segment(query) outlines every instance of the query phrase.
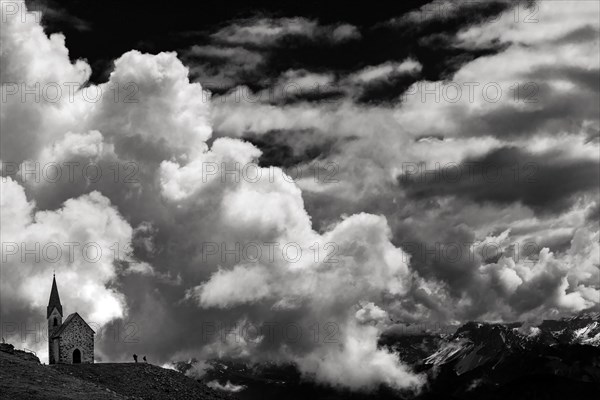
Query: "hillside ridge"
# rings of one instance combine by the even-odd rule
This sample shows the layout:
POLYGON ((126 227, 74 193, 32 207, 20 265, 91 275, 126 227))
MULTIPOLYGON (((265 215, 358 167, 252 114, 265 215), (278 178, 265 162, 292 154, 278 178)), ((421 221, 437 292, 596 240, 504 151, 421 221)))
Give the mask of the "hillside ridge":
POLYGON ((0 350, 0 399, 25 399, 40 400, 79 399, 94 400, 98 399, 131 400, 159 400, 176 399, 221 400, 231 398, 224 394, 217 392, 203 384, 176 371, 145 363, 104 363, 69 365, 42 365, 37 360, 23 358, 19 353, 11 354, 0 350))

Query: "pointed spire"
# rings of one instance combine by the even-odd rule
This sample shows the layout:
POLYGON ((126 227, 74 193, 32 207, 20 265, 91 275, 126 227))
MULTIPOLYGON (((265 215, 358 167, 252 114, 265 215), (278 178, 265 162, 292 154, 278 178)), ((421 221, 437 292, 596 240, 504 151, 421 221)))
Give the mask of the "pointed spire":
POLYGON ((57 309, 62 317, 63 313, 63 312, 57 287, 55 276, 55 274, 53 274, 53 280, 51 292, 48 305, 47 308, 47 318, 49 318, 54 308, 58 308, 57 309))

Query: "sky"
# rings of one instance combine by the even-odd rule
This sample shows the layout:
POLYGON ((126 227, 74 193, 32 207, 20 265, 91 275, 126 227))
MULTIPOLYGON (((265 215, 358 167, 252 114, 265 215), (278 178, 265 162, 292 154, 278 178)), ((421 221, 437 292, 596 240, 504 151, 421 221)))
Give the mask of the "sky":
POLYGON ((600 183, 599 56, 600 5, 594 1, 406 1, 392 5, 339 2, 237 2, 149 2, 2 1, 0 76, 2 86, 0 158, 2 162, 1 203, 2 256, 0 306, 3 337, 48 359, 44 316, 54 271, 65 315, 77 311, 96 329, 96 361, 125 361, 137 352, 158 363, 219 357, 295 364, 303 374, 324 384, 365 391, 383 383, 400 389, 417 390, 425 381, 390 351, 376 347, 380 333, 412 324, 432 330, 469 321, 537 321, 598 309, 600 301, 599 194, 600 183))

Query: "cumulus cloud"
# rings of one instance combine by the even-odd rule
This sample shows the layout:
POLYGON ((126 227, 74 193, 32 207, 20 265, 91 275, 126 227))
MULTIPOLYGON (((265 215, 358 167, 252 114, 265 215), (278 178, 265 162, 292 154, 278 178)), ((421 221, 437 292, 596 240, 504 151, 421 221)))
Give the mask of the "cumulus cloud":
POLYGON ((32 14, 22 19, 20 12, 26 6, 21 2, 12 2, 19 9, 18 17, 8 16, 8 9, 3 9, 3 21, 0 31, 0 39, 2 43, 2 51, 0 59, 0 79, 2 94, 2 110, 0 114, 3 130, 2 138, 4 145, 1 150, 0 157, 3 161, 21 161, 28 156, 35 155, 43 141, 64 134, 65 125, 73 121, 68 109, 72 108, 68 102, 59 102, 54 100, 59 90, 58 98, 68 97, 67 93, 74 91, 88 80, 91 70, 88 64, 81 60, 71 63, 68 57, 68 50, 65 46, 65 37, 61 34, 53 34, 48 38, 32 14), (30 107, 23 107, 24 102, 28 103, 30 107))
MULTIPOLYGON (((375 331, 367 335, 362 330, 370 330, 369 326, 355 325, 351 306, 361 301, 376 301, 383 292, 395 297, 406 295, 412 282, 403 252, 389 242, 389 230, 384 218, 363 214, 349 217, 321 236, 313 231, 308 216, 303 208, 301 193, 291 180, 286 180, 281 170, 269 180, 269 169, 263 167, 258 175, 265 177, 259 182, 241 181, 235 184, 213 186, 223 177, 215 176, 208 182, 195 181, 195 187, 182 191, 174 188, 173 178, 181 183, 183 175, 177 172, 177 166, 165 166, 162 182, 164 188, 169 188, 163 194, 171 200, 183 203, 197 196, 202 202, 202 194, 212 186, 211 196, 221 196, 221 225, 227 228, 221 235, 237 237, 243 247, 257 238, 266 238, 257 248, 262 257, 252 263, 234 265, 219 270, 210 276, 209 280, 187 292, 187 298, 196 301, 200 307, 229 309, 241 306, 266 307, 284 314, 304 311, 296 318, 298 324, 306 329, 308 317, 336 324, 348 342, 341 346, 326 342, 313 345, 308 353, 327 354, 331 362, 377 362, 378 356, 386 360, 386 368, 392 368, 390 376, 379 382, 377 373, 358 384, 355 388, 393 382, 391 376, 407 378, 393 384, 397 387, 417 387, 421 380, 413 377, 395 356, 376 349, 376 342, 368 343, 377 336, 375 331), (275 243, 281 246, 293 244, 292 253, 283 252, 278 248, 271 259, 267 243, 275 243), (323 255, 315 260, 314 245, 324 252, 332 247, 334 260, 323 255), (359 358, 353 358, 354 345, 369 346, 359 358), (235 282, 245 282, 241 287, 235 282), (353 338, 354 332, 361 337, 353 338), (369 358, 371 350, 376 353, 369 358)), ((306 348, 300 356, 293 354, 304 346, 294 351, 289 351, 291 344, 284 341, 273 347, 288 361, 296 362, 303 372, 325 382, 341 385, 351 377, 343 373, 336 378, 319 364, 305 360, 306 348)), ((227 147, 253 148, 249 145, 230 139, 218 139, 207 155, 227 158, 227 147)), ((359 363, 348 367, 348 371, 360 368, 359 363)), ((251 350, 256 343, 242 353, 254 354, 251 350)), ((187 167, 194 169, 192 161, 187 167)))
MULTIPOLYGON (((76 257, 74 261, 56 266, 65 307, 75 309, 89 320, 108 325, 131 314, 148 343, 166 342, 172 356, 198 351, 259 357, 259 348, 268 344, 256 339, 224 346, 201 338, 189 339, 187 323, 198 324, 206 313, 220 320, 246 321, 258 326, 272 315, 306 326, 309 318, 329 319, 340 326, 342 346, 330 343, 288 345, 283 341, 269 344, 273 358, 297 363, 303 372, 329 384, 345 386, 363 362, 373 366, 373 372, 351 386, 357 389, 387 383, 400 388, 417 388, 423 381, 404 366, 395 354, 377 348, 378 328, 356 322, 354 306, 362 301, 381 302, 381 295, 406 296, 412 279, 401 250, 390 243, 390 231, 384 217, 366 214, 350 216, 322 234, 315 232, 304 206, 301 191, 279 168, 254 168, 263 176, 258 181, 231 179, 226 175, 212 173, 202 179, 203 168, 208 165, 229 168, 253 163, 261 154, 255 146, 237 139, 221 138, 207 144, 212 132, 207 94, 198 83, 188 82, 188 71, 173 53, 145 54, 132 50, 118 59, 107 83, 89 87, 105 94, 96 101, 63 99, 49 106, 14 101, 19 113, 1 115, 3 126, 18 127, 15 118, 33 110, 47 122, 50 135, 33 135, 36 145, 23 154, 8 153, 11 163, 87 161, 97 163, 132 161, 140 168, 135 183, 129 186, 108 179, 95 183, 79 177, 67 186, 50 182, 39 185, 22 184, 7 176, 2 189, 10 203, 3 204, 2 230, 14 242, 91 241, 101 246, 103 258, 94 264, 76 257), (274 258, 243 264, 224 259, 200 261, 205 253, 203 242, 210 240, 233 246, 258 241, 265 251, 270 243, 291 244, 303 254, 295 263, 290 261, 291 254, 278 252, 274 258), (156 321, 173 326, 168 338, 158 335, 156 321), (111 86, 126 89, 128 102, 112 96, 111 86), (45 203, 46 210, 35 210, 35 202, 27 200, 26 192, 45 203), (342 373, 332 374, 333 363, 348 363, 342 373), (166 284, 164 277, 178 275, 178 284, 166 284), (339 253, 327 254, 327 244, 339 246, 339 253), (162 236, 171 247, 154 247, 162 236), (309 248, 317 243, 321 253, 315 263, 315 252, 309 248), (322 368, 321 355, 327 357, 329 366, 322 368), (114 260, 111 248, 124 256, 114 260), (327 262, 333 257, 340 257, 334 265, 327 262)), ((38 290, 48 281, 48 268, 36 268, 26 263, 28 280, 17 281, 25 267, 18 259, 13 266, 3 264, 3 294, 19 299, 14 305, 37 311, 45 305, 47 292, 38 290)), ((53 68, 73 70, 62 41, 50 51, 53 57, 64 61, 53 68)), ((23 29, 17 23, 3 26, 2 44, 11 49, 17 41, 11 29, 23 29)), ((108 358, 124 344, 99 342, 99 354, 108 358)), ((2 55, 16 65, 36 56, 10 52, 2 55)), ((344 40, 355 33, 347 26, 335 27, 335 40, 344 40)), ((42 43, 50 42, 39 26, 31 25, 30 29, 42 43)), ((9 68, 22 79, 30 79, 28 68, 9 68)), ((279 34, 279 29, 255 30, 258 36, 279 34)), ((299 20, 297 28, 301 31, 311 24, 299 20)))
MULTIPOLYGON (((137 51, 130 51, 115 61, 115 69, 111 74, 108 83, 103 85, 103 92, 109 92, 111 85, 125 90, 132 98, 115 101, 114 97, 104 96, 100 107, 94 114, 90 123, 102 132, 113 133, 118 143, 122 143, 122 152, 133 153, 144 149, 145 143, 156 152, 166 148, 166 153, 178 157, 193 156, 205 150, 205 143, 212 133, 209 121, 209 95, 203 91, 199 83, 190 83, 187 76, 188 71, 177 58, 175 53, 161 53, 157 55, 143 54, 137 51), (142 140, 136 146, 124 139, 142 140)), ((140 154, 134 154, 136 159, 144 159, 140 154)))
POLYGON ((492 281, 491 286, 497 294, 501 298, 517 310, 531 316, 537 313, 547 313, 550 309, 555 308, 564 312, 578 312, 592 308, 597 304, 600 292, 596 287, 599 261, 597 254, 599 250, 597 240, 598 232, 592 232, 584 228, 576 231, 570 247, 564 254, 554 254, 546 248, 541 249, 538 254, 534 254, 535 259, 527 258, 521 258, 515 262, 512 257, 502 258, 496 263, 484 265, 479 269, 483 279, 492 281))
MULTIPOLYGON (((536 258, 544 246, 554 248, 553 257, 562 258, 576 232, 589 222, 583 215, 596 205, 598 142, 592 139, 598 133, 597 100, 597 77, 598 61, 590 57, 598 52, 598 36, 584 33, 597 30, 597 5, 585 2, 559 3, 540 2, 528 8, 517 4, 522 17, 535 12, 549 24, 515 21, 515 9, 510 7, 496 19, 473 19, 474 25, 448 40, 464 48, 484 48, 500 41, 504 50, 465 63, 447 82, 420 81, 407 89, 402 103, 389 108, 358 105, 346 100, 323 104, 304 103, 275 107, 257 102, 236 104, 226 101, 215 108, 215 122, 219 131, 242 136, 248 131, 272 135, 273 130, 280 130, 281 142, 291 132, 306 130, 336 137, 353 137, 352 141, 338 142, 336 151, 329 151, 327 159, 336 162, 338 183, 325 185, 306 180, 300 181, 310 214, 322 227, 332 223, 336 215, 364 210, 384 211, 394 227, 394 238, 413 255, 412 267, 425 275, 442 281, 442 286, 421 299, 439 313, 449 298, 460 299, 457 308, 441 313, 466 318, 517 318, 534 309, 551 315, 553 309, 566 313, 597 305, 587 302, 581 293, 595 293, 598 289, 597 272, 588 271, 597 279, 578 285, 561 273, 530 281, 513 270, 491 266, 482 258, 445 262, 421 256, 424 250, 458 242, 452 235, 458 233, 466 242, 479 240, 491 232, 513 227, 507 240, 513 243, 533 242, 537 245, 536 258), (485 294, 476 289, 491 287, 508 298, 494 315, 494 301, 477 303, 485 294), (467 164, 477 168, 486 165, 503 176, 499 181, 487 180, 481 172, 468 172, 467 164), (545 302, 535 303, 535 287, 543 283, 553 290, 545 302), (422 184, 395 186, 388 180, 412 174, 422 184), (440 233, 440 226, 458 226, 450 234, 440 233), (479 274, 481 265, 487 265, 484 281, 479 274), (571 170, 573 178, 561 177, 561 171, 571 170), (495 99, 493 89, 499 87, 503 94, 495 99), (522 304, 517 298, 533 300, 522 304)), ((421 18, 456 17, 461 4, 447 4, 452 12, 415 16, 421 18)), ((289 145, 297 143, 290 135, 289 145)))
POLYGON ((107 198, 96 192, 65 202, 63 208, 53 211, 34 211, 35 205, 27 200, 23 188, 10 178, 2 183, 3 194, 3 210, 5 217, 13 217, 11 224, 2 224, 6 242, 15 243, 18 247, 5 252, 5 257, 12 259, 4 267, 5 279, 3 283, 5 291, 13 293, 16 298, 24 297, 25 303, 32 302, 37 305, 45 303, 45 294, 36 290, 40 280, 47 275, 52 265, 60 272, 64 269, 65 275, 63 279, 67 285, 65 296, 67 301, 80 296, 85 300, 85 310, 101 324, 113 318, 124 316, 123 299, 119 297, 117 292, 103 286, 116 276, 113 264, 116 255, 126 256, 133 229, 113 207, 107 198), (22 275, 25 270, 29 271, 33 280, 19 283, 11 279, 22 275), (43 246, 48 245, 48 251, 32 252, 31 256, 27 256, 27 250, 43 246), (106 301, 95 302, 95 295, 104 296, 106 301), (22 285, 28 286, 30 290, 21 292, 22 285), (43 266, 34 266, 40 262, 43 266))
POLYGON ((302 370, 312 371, 317 370, 316 377, 319 381, 333 383, 340 387, 349 387, 354 389, 373 388, 374 383, 384 383, 395 388, 419 388, 424 382, 423 377, 414 374, 403 365, 398 363, 396 355, 384 349, 376 348, 375 341, 380 332, 372 326, 360 328, 353 324, 345 326, 346 330, 341 342, 341 351, 331 347, 326 347, 301 358, 299 365, 302 370))
POLYGON ((361 308, 356 312, 355 316, 357 320, 361 323, 375 322, 375 323, 384 321, 388 316, 387 312, 371 302, 367 303, 363 303, 361 308))
MULTIPOLYGON (((451 38, 457 47, 478 48, 497 39, 506 46, 503 51, 465 62, 452 79, 460 83, 490 80, 506 86, 529 79, 531 71, 543 71, 538 82, 543 102, 514 104, 506 96, 496 103, 486 101, 481 91, 453 102, 422 102, 424 84, 440 84, 440 96, 457 87, 448 82, 401 81, 409 74, 414 80, 428 65, 413 58, 384 61, 338 74, 301 67, 284 70, 272 82, 295 82, 302 88, 346 82, 349 95, 335 102, 236 101, 234 92, 211 96, 201 84, 189 81, 189 70, 174 53, 146 54, 132 50, 118 58, 107 83, 87 85, 89 93, 102 92, 97 102, 83 96, 91 68, 83 61, 70 62, 62 35, 47 37, 35 21, 22 23, 10 15, 2 26, 2 82, 77 82, 73 99, 22 101, 19 94, 8 94, 1 113, 3 140, 1 159, 25 169, 32 163, 93 163, 106 172, 131 162, 135 167, 132 182, 109 175, 96 182, 79 175, 74 182, 27 182, 19 176, 7 176, 2 183, 2 236, 15 242, 90 241, 101 244, 103 258, 93 264, 82 258, 55 265, 16 261, 3 265, 2 318, 26 315, 30 322, 43 315, 51 268, 56 268, 64 307, 108 326, 131 317, 142 338, 134 343, 100 341, 97 348, 103 359, 120 360, 123 354, 153 348, 158 362, 201 355, 296 363, 302 373, 324 383, 355 389, 373 388, 382 383, 397 388, 419 388, 424 382, 392 353, 376 345, 389 319, 413 322, 428 319, 451 321, 475 318, 507 319, 581 311, 598 305, 598 231, 588 217, 598 208, 590 167, 597 167, 598 119, 591 111, 597 103, 597 90, 580 90, 597 66, 597 39, 574 43, 573 34, 591 23, 592 2, 580 2, 573 12, 545 1, 540 6, 554 16, 567 11, 584 19, 570 18, 570 26, 551 36, 529 31, 544 28, 511 24, 506 15, 495 22, 504 28, 487 32, 486 21, 451 38), (462 166, 469 161, 544 160, 549 154, 561 156, 555 164, 544 165, 542 194, 507 184, 494 188, 465 179, 458 187, 429 181, 403 186, 397 180, 420 163, 462 166), (313 136, 332 147, 313 157, 298 157, 300 172, 319 170, 319 161, 336 165, 336 183, 295 179, 277 166, 260 164, 266 148, 240 139, 249 136, 274 144, 305 148, 313 136), (424 257, 418 246, 458 240, 477 244, 472 257, 452 262, 424 257), (392 81, 409 89, 400 103, 394 91, 390 105, 371 104, 361 89, 392 81), (215 338, 223 330, 213 324, 206 336, 205 322, 258 330, 255 336, 215 338), (263 330, 271 325, 303 329, 304 335, 293 340, 280 332, 270 337, 263 330), (565 169, 578 175, 563 192, 550 181, 565 169), (518 259, 515 242, 529 239, 545 244, 518 259), (499 253, 488 257, 482 249, 490 242, 498 242, 499 253), (543 213, 544 196, 561 202, 543 213), (115 242, 122 256, 115 263, 111 247, 115 242), (318 341, 306 330, 319 323, 318 341), (415 189, 433 190, 432 196, 410 191, 415 189), (19 301, 5 303, 5 295, 19 301)), ((213 33, 212 44, 191 49, 193 54, 233 63, 261 65, 266 46, 297 39, 337 43, 361 39, 350 24, 322 25, 304 18, 282 19, 260 18, 238 21, 213 33)))
POLYGON ((314 235, 315 244, 328 243, 336 245, 335 260, 326 258, 320 262, 315 262, 308 246, 302 249, 302 254, 310 254, 292 263, 278 260, 267 267, 256 265, 236 266, 232 269, 215 273, 208 281, 189 293, 201 306, 228 308, 249 303, 271 308, 285 315, 299 309, 303 311, 300 318, 296 317, 296 324, 306 330, 308 320, 314 318, 339 330, 339 338, 329 341, 325 340, 312 344, 310 351, 302 350, 308 343, 281 342, 275 347, 285 360, 295 362, 302 372, 321 381, 340 386, 347 386, 350 381, 353 388, 373 387, 382 382, 398 388, 417 388, 423 380, 409 371, 398 359, 396 355, 377 348, 376 339, 379 329, 367 323, 369 318, 382 318, 383 310, 374 305, 381 295, 396 296, 405 296, 411 285, 412 279, 403 252, 388 242, 390 232, 384 218, 363 214, 349 217, 320 238, 314 235), (368 300, 363 311, 353 312, 352 306, 368 300), (245 285, 232 290, 232 283, 244 281, 245 285), (361 371, 366 365, 372 373, 365 375, 361 371), (286 307, 282 307, 282 302, 288 303, 286 307))
MULTIPOLYGON (((48 292, 39 289, 48 285, 50 275, 54 270, 59 277, 61 298, 67 313, 77 311, 85 315, 96 329, 117 318, 123 318, 127 311, 126 301, 122 293, 110 284, 116 277, 115 261, 128 259, 132 228, 113 206, 109 200, 97 191, 66 201, 61 209, 53 210, 35 210, 35 203, 27 200, 24 188, 10 178, 5 178, 1 184, 2 192, 2 231, 3 235, 2 264, 2 277, 3 313, 9 322, 19 317, 20 313, 35 321, 28 309, 41 310, 46 305, 48 292)), ((35 340, 29 345, 45 354, 44 343, 35 340)))

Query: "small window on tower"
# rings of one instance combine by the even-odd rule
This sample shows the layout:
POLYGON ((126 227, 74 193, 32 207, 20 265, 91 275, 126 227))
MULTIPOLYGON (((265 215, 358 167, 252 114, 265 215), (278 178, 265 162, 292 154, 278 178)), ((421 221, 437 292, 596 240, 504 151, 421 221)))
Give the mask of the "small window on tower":
POLYGON ((53 326, 57 326, 57 318, 55 317, 53 322, 53 326))

